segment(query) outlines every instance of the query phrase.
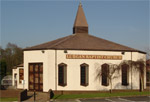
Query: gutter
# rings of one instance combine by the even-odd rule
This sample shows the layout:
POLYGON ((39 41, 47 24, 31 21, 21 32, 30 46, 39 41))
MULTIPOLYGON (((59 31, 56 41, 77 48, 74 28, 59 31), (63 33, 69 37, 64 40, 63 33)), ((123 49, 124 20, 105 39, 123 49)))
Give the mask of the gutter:
POLYGON ((113 50, 99 49, 83 49, 69 48, 36 48, 30 49, 26 48, 24 49, 23 50, 23 51, 27 51, 40 50, 50 50, 48 49, 54 50, 58 49, 59 50, 72 50, 85 51, 116 51, 121 52, 119 51, 132 52, 137 52, 141 53, 146 54, 146 52, 138 50, 113 50))

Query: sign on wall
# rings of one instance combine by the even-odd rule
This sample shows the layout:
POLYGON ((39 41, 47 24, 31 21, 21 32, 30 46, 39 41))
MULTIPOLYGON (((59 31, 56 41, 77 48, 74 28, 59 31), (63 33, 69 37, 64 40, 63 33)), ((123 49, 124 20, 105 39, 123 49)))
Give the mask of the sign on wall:
POLYGON ((122 56, 120 55, 85 55, 71 54, 67 54, 66 57, 66 59, 102 59, 115 60, 122 60, 122 56))

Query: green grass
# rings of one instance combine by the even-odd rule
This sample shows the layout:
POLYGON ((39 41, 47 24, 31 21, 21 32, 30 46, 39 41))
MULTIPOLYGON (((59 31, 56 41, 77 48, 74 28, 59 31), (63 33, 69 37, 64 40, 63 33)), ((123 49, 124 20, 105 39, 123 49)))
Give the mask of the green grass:
POLYGON ((1 98, 0 96, 0 101, 18 101, 18 100, 17 96, 16 98, 7 98, 3 97, 1 98))
POLYGON ((96 98, 100 97, 98 98, 103 97, 110 97, 125 96, 130 96, 145 95, 150 95, 150 92, 149 91, 145 91, 143 92, 122 92, 108 93, 92 93, 88 94, 90 93, 86 94, 70 94, 60 95, 56 95, 52 98, 55 99, 69 99, 84 98, 96 98))

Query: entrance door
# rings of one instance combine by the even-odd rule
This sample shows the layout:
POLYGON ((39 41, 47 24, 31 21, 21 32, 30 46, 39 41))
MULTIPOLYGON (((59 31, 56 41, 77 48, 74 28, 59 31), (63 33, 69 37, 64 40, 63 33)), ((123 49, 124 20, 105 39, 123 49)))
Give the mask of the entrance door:
POLYGON ((29 90, 43 91, 43 64, 41 63, 30 63, 29 66, 29 90))

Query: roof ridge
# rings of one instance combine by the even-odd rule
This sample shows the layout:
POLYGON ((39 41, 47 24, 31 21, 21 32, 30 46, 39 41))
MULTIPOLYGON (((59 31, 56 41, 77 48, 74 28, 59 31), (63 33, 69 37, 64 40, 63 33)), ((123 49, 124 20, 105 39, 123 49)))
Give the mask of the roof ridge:
POLYGON ((48 48, 52 48, 57 46, 61 43, 65 42, 66 41, 72 37, 76 35, 71 35, 66 38, 58 42, 50 47, 48 48))

